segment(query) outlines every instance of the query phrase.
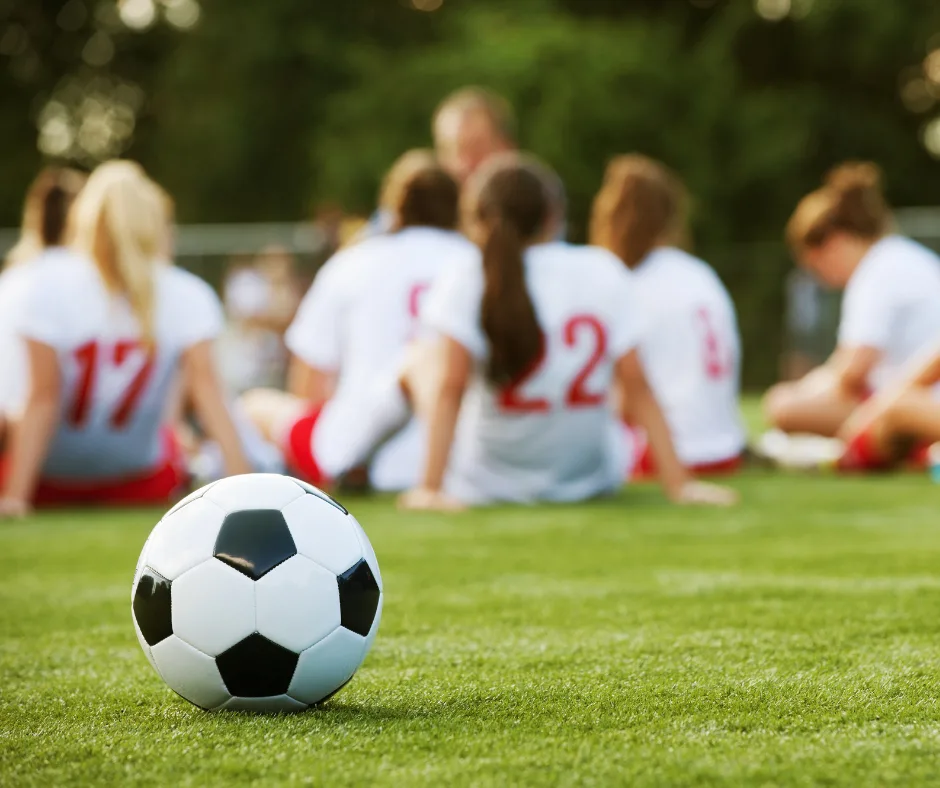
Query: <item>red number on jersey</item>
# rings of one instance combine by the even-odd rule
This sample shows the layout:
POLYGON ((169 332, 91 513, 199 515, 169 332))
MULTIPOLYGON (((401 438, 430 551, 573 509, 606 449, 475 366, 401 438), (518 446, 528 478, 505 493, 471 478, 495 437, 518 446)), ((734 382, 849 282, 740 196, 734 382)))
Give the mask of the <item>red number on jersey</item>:
POLYGON ((524 373, 502 390, 499 401, 502 410, 513 413, 542 413, 550 410, 550 404, 546 398, 527 398, 521 391, 522 387, 538 372, 546 357, 547 343, 543 335, 539 354, 524 373))
MULTIPOLYGON (((606 392, 592 393, 586 390, 586 382, 605 356, 607 348, 607 334, 605 326, 596 317, 588 315, 579 315, 570 319, 563 328, 562 337, 566 347, 576 347, 578 335, 585 333, 582 329, 588 329, 587 333, 593 335, 594 347, 589 358, 572 382, 565 396, 565 407, 571 408, 596 407, 605 404, 607 396, 606 392)), ((545 413, 551 409, 550 402, 544 398, 528 398, 520 391, 526 383, 537 374, 546 358, 548 342, 544 337, 541 352, 526 372, 501 392, 499 402, 502 410, 514 413, 545 413)))
POLYGON ((78 387, 75 398, 68 412, 67 422, 74 427, 82 427, 87 417, 93 390, 94 377, 97 364, 98 346, 96 342, 89 342, 74 351, 75 359, 79 367, 78 387))
POLYGON ((115 366, 121 366, 134 351, 140 351, 144 354, 144 362, 125 391, 110 419, 111 426, 115 429, 121 429, 127 426, 152 374, 154 365, 154 354, 152 348, 147 348, 138 341, 133 340, 119 342, 115 345, 113 359, 115 366))
POLYGON ((607 349, 607 334, 605 326, 594 316, 582 315, 570 319, 564 328, 564 342, 569 347, 575 347, 577 343, 577 335, 587 333, 593 335, 594 349, 586 364, 574 379, 566 398, 566 406, 571 408, 586 407, 596 407, 604 404, 607 400, 607 391, 592 393, 585 390, 586 382, 605 356, 607 349), (579 331, 583 328, 589 331, 579 331))
POLYGON ((710 380, 721 380, 732 374, 733 368, 730 349, 724 348, 715 329, 712 315, 706 307, 700 307, 696 313, 696 318, 703 333, 703 357, 706 377, 710 380))
MULTIPOLYGON (((142 365, 122 395, 109 419, 110 426, 114 429, 122 429, 129 423, 153 372, 155 353, 147 349, 137 340, 118 341, 114 346, 111 362, 114 367, 121 367, 134 352, 139 350, 146 354, 142 365)), ((98 371, 99 347, 98 343, 93 341, 81 346, 73 353, 79 368, 78 386, 74 400, 68 411, 68 423, 75 428, 82 428, 87 421, 90 404, 94 396, 95 378, 98 371)))
POLYGON ((408 305, 408 313, 411 320, 411 326, 410 333, 412 338, 416 335, 420 313, 421 304, 423 297, 430 288, 430 284, 426 282, 414 285, 409 292, 408 305))

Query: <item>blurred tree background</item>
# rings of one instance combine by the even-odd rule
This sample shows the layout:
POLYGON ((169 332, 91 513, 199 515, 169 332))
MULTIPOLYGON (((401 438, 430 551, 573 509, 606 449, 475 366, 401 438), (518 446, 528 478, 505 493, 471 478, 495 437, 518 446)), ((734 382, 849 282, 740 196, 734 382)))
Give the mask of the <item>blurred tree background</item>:
POLYGON ((827 167, 847 158, 873 158, 885 168, 890 199, 897 205, 940 205, 940 2, 932 0, 537 0, 120 0, 0 0, 0 139, 6 162, 0 186, 0 227, 17 223, 24 188, 43 161, 67 161, 86 166, 118 154, 138 159, 174 194, 184 223, 308 219, 317 204, 336 203, 348 211, 369 213, 381 175, 401 150, 430 143, 429 118, 436 104, 449 90, 470 83, 485 84, 505 94, 518 109, 522 143, 559 169, 569 187, 572 238, 583 239, 586 216, 609 157, 636 149, 665 160, 685 178, 694 195, 697 250, 714 263, 736 297, 746 342, 748 379, 759 383, 773 376, 781 342, 784 280, 791 265, 779 241, 782 226, 799 196, 816 185, 827 167))

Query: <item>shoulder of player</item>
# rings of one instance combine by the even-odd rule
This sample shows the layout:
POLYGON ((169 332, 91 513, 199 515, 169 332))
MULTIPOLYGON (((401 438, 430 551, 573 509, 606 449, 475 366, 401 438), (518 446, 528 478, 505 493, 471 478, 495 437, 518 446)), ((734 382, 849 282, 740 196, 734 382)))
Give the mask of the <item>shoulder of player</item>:
POLYGON ((162 263, 158 270, 158 285, 172 300, 186 299, 219 302, 219 297, 211 285, 198 276, 186 270, 169 263, 162 263))
POLYGON ((896 279, 898 266, 917 268, 926 263, 930 268, 940 262, 940 256, 927 247, 905 236, 890 235, 877 242, 863 259, 856 272, 859 278, 868 276, 889 275, 896 279))
POLYGON ((92 261, 83 255, 63 249, 55 249, 45 253, 33 260, 16 267, 5 274, 10 276, 9 287, 14 287, 26 294, 47 298, 54 298, 57 293, 68 294, 70 302, 74 293, 88 287, 88 283, 96 283, 101 281, 92 261))

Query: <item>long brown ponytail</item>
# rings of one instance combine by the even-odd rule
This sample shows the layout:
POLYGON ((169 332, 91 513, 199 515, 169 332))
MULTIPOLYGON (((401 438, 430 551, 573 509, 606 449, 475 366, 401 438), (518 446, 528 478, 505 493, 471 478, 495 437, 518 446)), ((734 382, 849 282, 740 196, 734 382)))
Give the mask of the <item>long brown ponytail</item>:
POLYGON ((614 252, 630 269, 638 266, 659 243, 667 242, 681 246, 687 235, 687 196, 685 188, 679 178, 663 164, 642 155, 632 154, 618 157, 609 164, 602 187, 594 201, 591 219, 590 242, 614 252))
POLYGON ((505 385, 523 375, 537 360, 543 350, 543 336, 525 278, 524 251, 545 232, 552 210, 547 187, 547 174, 541 165, 513 154, 501 156, 479 170, 468 185, 469 221, 478 230, 476 239, 482 251, 485 286, 481 306, 481 324, 491 348, 486 373, 488 381, 498 386, 505 385))

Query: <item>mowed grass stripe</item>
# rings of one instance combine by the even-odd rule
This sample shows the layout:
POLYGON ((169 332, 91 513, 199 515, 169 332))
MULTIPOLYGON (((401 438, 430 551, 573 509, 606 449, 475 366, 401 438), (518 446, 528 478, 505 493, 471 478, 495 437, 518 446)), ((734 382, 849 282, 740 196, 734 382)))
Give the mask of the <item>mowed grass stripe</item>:
POLYGON ((130 583, 139 550, 159 512, 55 513, 0 530, 0 785, 176 784, 603 785, 914 785, 940 782, 940 489, 919 476, 867 479, 763 475, 755 471, 736 480, 745 503, 733 512, 676 509, 665 505, 655 488, 638 488, 587 506, 483 510, 451 518, 402 514, 387 499, 346 501, 365 526, 377 550, 386 586, 386 607, 376 647, 355 681, 321 710, 282 718, 205 714, 174 696, 146 664, 130 625, 130 583))

